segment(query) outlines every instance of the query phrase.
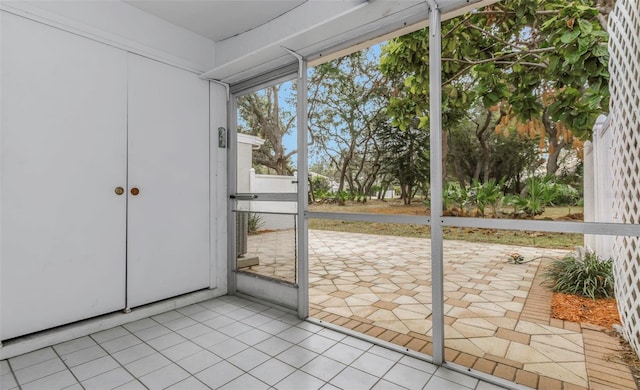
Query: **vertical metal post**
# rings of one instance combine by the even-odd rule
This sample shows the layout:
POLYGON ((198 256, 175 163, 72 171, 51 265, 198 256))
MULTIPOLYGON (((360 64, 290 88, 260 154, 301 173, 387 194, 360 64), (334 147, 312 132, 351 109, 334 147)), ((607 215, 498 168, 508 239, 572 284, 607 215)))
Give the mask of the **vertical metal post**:
POLYGON ((298 253, 297 279, 298 283, 298 316, 302 319, 307 318, 309 314, 309 295, 308 274, 309 270, 308 241, 308 225, 307 221, 308 203, 308 137, 307 114, 307 63, 305 59, 298 56, 299 66, 299 73, 297 83, 297 135, 298 191, 298 200, 297 204, 298 210, 297 216, 298 220, 298 243, 297 247, 298 253))
POLYGON ((442 175, 443 171, 442 162, 442 110, 441 87, 441 18, 440 11, 434 0, 428 1, 430 9, 429 28, 430 107, 430 150, 431 154, 430 165, 431 187, 431 253, 432 285, 432 315, 433 337, 433 360, 435 364, 440 365, 444 362, 444 321, 443 260, 442 200, 442 175))
POLYGON ((227 266, 227 284, 228 294, 235 294, 237 285, 236 280, 236 267, 237 263, 236 259, 237 255, 236 250, 236 228, 236 214, 233 210, 235 204, 235 200, 231 199, 229 195, 237 193, 237 100, 235 96, 231 96, 227 105, 228 109, 227 115, 228 121, 227 156, 227 173, 228 193, 226 194, 228 203, 227 214, 228 247, 227 250, 228 261, 227 266))
POLYGON ((286 51, 298 60, 298 69, 296 109, 297 125, 297 179, 297 216, 297 259, 298 265, 296 271, 298 290, 297 308, 299 318, 303 319, 309 316, 309 296, 308 273, 309 269, 308 246, 308 226, 307 222, 308 202, 308 150, 307 101, 307 62, 301 55, 290 49, 283 47, 286 51))

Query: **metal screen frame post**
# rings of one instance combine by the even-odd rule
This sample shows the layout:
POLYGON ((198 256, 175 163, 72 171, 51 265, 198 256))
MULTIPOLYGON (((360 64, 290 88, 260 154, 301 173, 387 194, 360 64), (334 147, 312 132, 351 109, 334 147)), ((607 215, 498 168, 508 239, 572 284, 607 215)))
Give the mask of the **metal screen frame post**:
POLYGON ((431 248, 432 292, 433 364, 440 365, 444 364, 444 332, 443 247, 442 206, 442 174, 443 170, 442 163, 442 111, 441 88, 441 15, 438 6, 434 0, 427 0, 429 7, 429 39, 430 107, 429 111, 430 119, 430 138, 431 214, 431 248))
POLYGON ((297 243, 296 247, 297 253, 297 261, 296 280, 298 288, 297 310, 299 318, 304 319, 309 316, 309 291, 308 274, 309 270, 308 247, 308 225, 307 221, 308 203, 308 146, 307 139, 308 135, 307 116, 307 61, 303 56, 296 52, 283 46, 282 48, 298 60, 297 96, 296 101, 297 135, 297 166, 298 170, 297 191, 297 243))
POLYGON ((237 96, 230 95, 227 105, 227 130, 227 186, 228 190, 227 197, 227 230, 228 234, 227 261, 227 290, 228 294, 232 295, 236 294, 237 286, 235 274, 237 264, 236 253, 236 238, 237 230, 234 208, 236 200, 231 198, 231 194, 235 194, 237 190, 237 96))
POLYGON ((299 72, 297 84, 297 115, 298 181, 298 212, 297 216, 298 220, 298 243, 297 247, 298 253, 297 281, 298 287, 298 317, 302 319, 309 317, 309 286, 308 279, 309 275, 308 236, 308 222, 307 218, 308 206, 308 150, 307 101, 307 62, 303 57, 298 57, 299 65, 299 72))

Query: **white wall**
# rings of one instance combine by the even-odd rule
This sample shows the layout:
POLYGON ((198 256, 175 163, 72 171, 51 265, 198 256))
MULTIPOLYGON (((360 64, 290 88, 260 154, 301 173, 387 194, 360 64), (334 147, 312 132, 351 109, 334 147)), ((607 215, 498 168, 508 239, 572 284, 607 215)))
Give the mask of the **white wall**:
POLYGON ((165 21, 119 1, 1 1, 0 9, 24 16, 125 49, 145 56, 200 73, 211 68, 215 62, 215 43, 199 35, 165 21))

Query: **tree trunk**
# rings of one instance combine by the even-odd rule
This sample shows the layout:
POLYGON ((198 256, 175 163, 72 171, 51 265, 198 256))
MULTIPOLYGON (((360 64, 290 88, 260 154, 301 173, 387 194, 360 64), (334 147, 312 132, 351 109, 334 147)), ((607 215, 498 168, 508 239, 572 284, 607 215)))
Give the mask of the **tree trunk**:
MULTIPOLYGON (((482 182, 485 183, 489 180, 489 168, 490 152, 487 140, 489 134, 488 130, 490 126, 492 117, 493 116, 491 111, 487 110, 485 119, 482 124, 477 124, 476 135, 480 149, 480 155, 478 161, 477 161, 473 179, 476 181, 480 181, 480 177, 482 174, 482 182)), ((496 126, 505 114, 502 110, 500 115, 495 123, 496 126)))
POLYGON ((547 171, 547 175, 555 175, 558 169, 558 159, 562 150, 567 144, 565 140, 561 140, 556 126, 550 119, 545 108, 543 116, 543 125, 548 136, 549 150, 546 167, 547 171))
MULTIPOLYGON (((558 161, 560 153, 565 145, 564 140, 558 143, 556 138, 552 141, 556 143, 555 147, 554 145, 553 153, 548 153, 548 157, 546 169, 547 169, 547 175, 555 175, 558 169, 558 161)), ((550 145, 552 140, 550 136, 550 145)))

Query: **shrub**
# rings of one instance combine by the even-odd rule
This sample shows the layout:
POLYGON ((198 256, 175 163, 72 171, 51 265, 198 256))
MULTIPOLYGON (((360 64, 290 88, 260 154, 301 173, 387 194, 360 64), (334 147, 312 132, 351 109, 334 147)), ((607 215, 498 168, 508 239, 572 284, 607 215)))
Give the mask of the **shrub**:
POLYGON ((497 215, 497 209, 499 205, 504 197, 504 195, 501 189, 504 183, 501 181, 500 183, 496 183, 495 179, 491 179, 485 183, 481 183, 475 179, 471 188, 473 195, 472 199, 476 207, 484 218, 485 214, 485 210, 487 206, 490 206, 494 215, 497 215))
POLYGON ((264 225, 264 220, 263 222, 262 216, 256 213, 250 213, 248 217, 248 234, 253 235, 257 234, 260 228, 264 225))
POLYGON ((543 213, 546 206, 553 206, 557 193, 556 184, 548 178, 540 178, 532 177, 527 180, 527 184, 522 194, 511 196, 506 199, 506 203, 514 207, 514 214, 522 213, 527 216, 534 217, 543 213))
POLYGON ((346 201, 351 200, 353 199, 352 195, 348 192, 343 190, 344 191, 340 191, 335 194, 335 198, 339 205, 340 205, 344 206, 346 201))
POLYGON ((465 189, 461 188, 459 184, 454 182, 450 182, 445 185, 443 192, 443 205, 445 209, 451 209, 455 207, 462 211, 468 203, 469 197, 467 192, 465 189))
POLYGON ((570 185, 566 184, 558 184, 557 182, 556 186, 556 194, 553 202, 557 205, 570 206, 576 205, 580 198, 580 194, 577 189, 570 185))
POLYGON ((600 259, 592 252, 585 254, 583 260, 574 256, 568 256, 560 260, 554 261, 544 274, 545 278, 553 283, 553 290, 557 292, 588 297, 592 299, 613 297, 614 293, 614 283, 612 269, 612 259, 600 259))

